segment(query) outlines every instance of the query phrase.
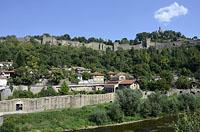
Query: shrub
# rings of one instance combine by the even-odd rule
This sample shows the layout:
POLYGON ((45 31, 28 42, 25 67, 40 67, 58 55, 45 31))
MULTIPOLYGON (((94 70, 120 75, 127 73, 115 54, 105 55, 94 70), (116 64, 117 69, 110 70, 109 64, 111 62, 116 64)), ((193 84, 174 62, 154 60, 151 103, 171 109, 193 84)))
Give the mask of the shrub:
POLYGON ((126 89, 122 89, 124 90, 119 90, 117 93, 117 101, 118 101, 120 106, 122 110, 126 116, 130 116, 136 114, 137 110, 138 112, 138 108, 140 101, 140 100, 142 96, 141 92, 136 90, 126 89))
POLYGON ((181 76, 183 77, 178 78, 178 79, 175 84, 177 85, 175 86, 179 89, 186 89, 190 88, 191 82, 187 77, 181 76))
POLYGON ((63 84, 62 84, 60 89, 59 90, 59 94, 62 95, 67 95, 69 92, 69 88, 65 81, 64 80, 63 84))
POLYGON ((148 99, 145 99, 145 101, 144 99, 142 103, 141 101, 139 108, 139 112, 142 117, 148 117, 150 115, 151 107, 150 103, 148 99))
POLYGON ((89 116, 89 121, 93 122, 97 125, 101 125, 105 124, 109 122, 109 118, 105 110, 98 110, 96 111, 92 114, 89 116))
POLYGON ((108 110, 108 114, 111 120, 115 122, 122 122, 123 120, 124 114, 121 109, 119 103, 116 102, 112 104, 111 105, 108 110))
POLYGON ((178 118, 177 122, 175 122, 173 126, 176 132, 200 132, 200 115, 199 113, 195 113, 193 114, 188 114, 180 115, 178 118))
POLYGON ((38 97, 42 97, 53 96, 57 96, 58 95, 56 91, 51 87, 50 86, 46 88, 48 89, 43 88, 38 94, 38 97))
POLYGON ((189 93, 185 94, 182 94, 178 95, 179 105, 180 112, 181 111, 195 111, 197 107, 197 104, 195 96, 192 94, 187 94, 189 93))
POLYGON ((155 92, 157 93, 154 93, 148 96, 148 97, 150 104, 151 107, 150 116, 159 116, 157 115, 161 114, 162 110, 161 101, 164 97, 160 92, 155 92))
POLYGON ((34 96, 34 95, 31 91, 19 90, 14 90, 13 94, 10 98, 9 96, 9 99, 16 98, 33 98, 34 96))
POLYGON ((171 96, 173 97, 168 97, 165 99, 164 100, 166 101, 162 101, 161 106, 162 104, 162 112, 169 114, 174 114, 178 112, 179 105, 179 101, 178 101, 177 97, 171 96))

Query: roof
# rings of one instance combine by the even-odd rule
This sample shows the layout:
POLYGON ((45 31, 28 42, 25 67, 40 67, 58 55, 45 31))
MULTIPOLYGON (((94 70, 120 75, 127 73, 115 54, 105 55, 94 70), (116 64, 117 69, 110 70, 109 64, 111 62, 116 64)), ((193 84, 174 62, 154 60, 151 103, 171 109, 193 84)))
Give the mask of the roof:
POLYGON ((1 71, 0 69, 0 73, 14 73, 15 71, 14 70, 8 71, 3 71, 5 70, 1 71))
POLYGON ((90 75, 97 76, 104 76, 104 74, 97 72, 95 72, 90 75))
POLYGON ((105 84, 118 84, 120 82, 118 81, 109 81, 105 84))
POLYGON ((117 73, 111 71, 107 73, 110 75, 116 75, 117 73))
POLYGON ((125 85, 130 85, 134 83, 136 81, 132 80, 124 80, 122 81, 118 84, 125 85))
POLYGON ((13 64, 12 60, 11 62, 6 61, 2 61, 1 63, 0 61, 0 64, 13 64))

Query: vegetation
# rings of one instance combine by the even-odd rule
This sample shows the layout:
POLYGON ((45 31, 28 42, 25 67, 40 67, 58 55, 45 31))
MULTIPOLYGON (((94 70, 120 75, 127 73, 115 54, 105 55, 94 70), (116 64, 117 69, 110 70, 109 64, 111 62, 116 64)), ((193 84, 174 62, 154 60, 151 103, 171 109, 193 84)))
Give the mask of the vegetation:
MULTIPOLYGON (((41 78, 45 78, 49 80, 51 85, 58 84, 61 79, 68 78, 73 84, 78 82, 76 74, 67 70, 66 67, 76 66, 80 66, 94 70, 92 71, 97 71, 106 73, 110 71, 119 71, 129 73, 133 75, 138 78, 142 89, 151 90, 168 90, 170 87, 175 85, 172 78, 174 74, 180 76, 182 76, 199 79, 200 69, 200 46, 186 47, 182 47, 169 49, 157 50, 151 47, 152 48, 141 50, 119 50, 115 52, 109 50, 106 52, 97 51, 84 47, 80 48, 76 48, 67 46, 57 46, 43 45, 35 43, 29 42, 21 42, 17 41, 15 37, 6 37, 5 41, 0 43, 0 61, 13 60, 14 64, 15 74, 9 81, 11 85, 31 85, 37 83, 41 78), (163 80, 155 80, 156 76, 160 76, 163 80), (161 88, 154 85, 152 84, 157 84, 166 87, 161 88)), ((185 85, 178 85, 181 83, 177 83, 177 88, 185 88, 185 85)), ((85 79, 89 78, 89 75, 83 74, 85 79)))
POLYGON ((59 92, 60 95, 67 95, 69 92, 69 88, 65 81, 64 81, 62 85, 61 86, 61 87, 58 92, 59 92))
POLYGON ((174 122, 176 123, 172 126, 174 127, 176 132, 199 132, 200 130, 200 116, 199 112, 193 114, 189 113, 191 114, 186 114, 180 115, 177 122, 174 122))
MULTIPOLYGON (((140 91, 134 91, 130 89, 119 90, 118 93, 117 99, 115 102, 108 104, 93 106, 87 106, 82 108, 76 109, 66 109, 54 111, 35 113, 31 114, 15 115, 6 116, 2 127, 0 127, 0 131, 35 131, 39 130, 44 131, 62 131, 66 129, 79 129, 84 127, 96 125, 100 125, 124 122, 125 121, 130 121, 142 119, 147 118, 157 117, 165 115, 173 115, 177 113, 184 112, 197 112, 200 108, 200 95, 184 94, 178 95, 174 95, 169 97, 164 94, 157 92, 151 95, 146 98, 142 98, 140 91)), ((191 130, 195 130, 195 128, 199 127, 199 116, 195 115, 188 118, 185 123, 185 118, 179 120, 174 127, 178 130, 182 130, 183 127, 180 125, 187 125, 183 128, 189 128, 193 126, 194 128, 191 128, 191 130), (192 122, 193 116, 195 121, 197 120, 197 122, 192 122)))

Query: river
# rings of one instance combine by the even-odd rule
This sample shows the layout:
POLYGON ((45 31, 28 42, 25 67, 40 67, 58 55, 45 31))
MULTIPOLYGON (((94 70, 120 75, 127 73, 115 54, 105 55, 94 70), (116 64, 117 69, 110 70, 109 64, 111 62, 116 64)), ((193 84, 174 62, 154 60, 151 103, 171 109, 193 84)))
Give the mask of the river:
POLYGON ((163 118, 148 120, 137 122, 132 123, 128 124, 118 125, 103 127, 96 128, 92 129, 85 129, 77 131, 73 131, 76 132, 174 132, 173 128, 169 126, 175 119, 175 117, 163 117, 163 118))

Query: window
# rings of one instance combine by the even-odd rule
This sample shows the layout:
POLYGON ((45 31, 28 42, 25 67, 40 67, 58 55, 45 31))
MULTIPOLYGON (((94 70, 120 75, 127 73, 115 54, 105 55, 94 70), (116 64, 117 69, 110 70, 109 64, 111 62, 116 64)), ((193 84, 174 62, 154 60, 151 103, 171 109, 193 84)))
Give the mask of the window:
POLYGON ((20 111, 23 110, 23 104, 16 104, 16 111, 20 111))

